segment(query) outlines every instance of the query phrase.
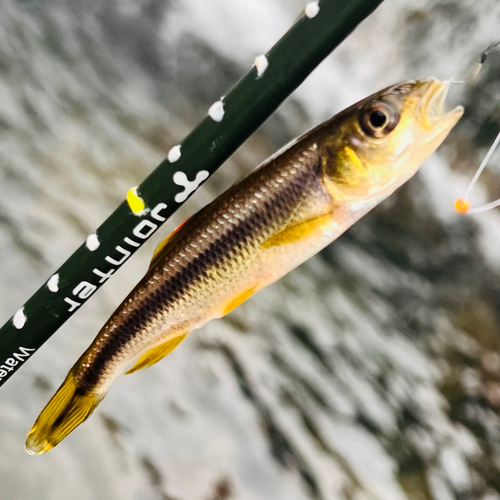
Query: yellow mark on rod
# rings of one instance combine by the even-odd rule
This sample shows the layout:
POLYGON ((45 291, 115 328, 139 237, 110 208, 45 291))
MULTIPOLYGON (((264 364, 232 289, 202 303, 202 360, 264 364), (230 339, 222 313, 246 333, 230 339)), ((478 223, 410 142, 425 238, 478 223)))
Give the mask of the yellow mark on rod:
POLYGON ((126 199, 131 210, 135 215, 140 215, 146 209, 145 204, 143 200, 139 196, 137 192, 137 187, 133 187, 127 192, 126 199))
POLYGON ((352 161, 359 170, 364 173, 366 170, 360 159, 353 149, 348 146, 344 146, 344 150, 346 154, 352 161))

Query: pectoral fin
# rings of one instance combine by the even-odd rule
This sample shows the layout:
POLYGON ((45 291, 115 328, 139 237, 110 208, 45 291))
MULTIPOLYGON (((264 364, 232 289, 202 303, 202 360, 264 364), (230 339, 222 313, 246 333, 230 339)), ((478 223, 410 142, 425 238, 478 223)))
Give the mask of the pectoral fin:
POLYGON ((331 214, 327 213, 313 218, 308 219, 303 222, 289 226, 282 231, 268 239, 263 245, 264 248, 270 248, 272 247, 295 242, 305 239, 320 229, 331 220, 331 214))
POLYGON ((130 374, 147 367, 151 366, 159 361, 164 357, 174 350, 177 346, 188 334, 182 334, 170 339, 164 343, 157 346, 151 349, 144 353, 132 367, 125 372, 125 374, 130 374))

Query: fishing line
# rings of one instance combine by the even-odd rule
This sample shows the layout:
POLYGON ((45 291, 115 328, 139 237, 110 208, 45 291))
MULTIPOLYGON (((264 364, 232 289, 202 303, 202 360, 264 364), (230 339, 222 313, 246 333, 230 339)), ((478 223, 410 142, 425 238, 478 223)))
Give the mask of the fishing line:
POLYGON ((500 132, 496 138, 475 174, 468 187, 465 196, 462 198, 457 198, 455 201, 455 207, 456 211, 462 214, 469 213, 478 213, 486 211, 496 207, 500 205, 500 199, 477 208, 471 208, 469 197, 471 191, 475 185, 497 147, 500 142, 500 132))
MULTIPOLYGON (((454 203, 455 210, 461 214, 471 214, 484 212, 500 206, 500 199, 476 208, 471 208, 471 204, 469 200, 469 196, 471 192, 495 151, 500 143, 500 132, 496 138, 480 165, 472 179, 467 189, 464 197, 456 199, 454 203)), ((479 56, 479 60, 475 65, 469 75, 465 78, 457 80, 452 76, 451 83, 456 84, 466 84, 471 82, 476 79, 480 72, 489 55, 500 50, 500 40, 489 45, 479 56)))
POLYGON ((493 43, 489 46, 481 53, 479 57, 479 61, 477 62, 469 73, 469 75, 462 79, 456 80, 454 76, 450 80, 452 84, 467 84, 471 82, 476 79, 480 72, 489 55, 495 52, 500 51, 500 41, 498 41, 493 43))

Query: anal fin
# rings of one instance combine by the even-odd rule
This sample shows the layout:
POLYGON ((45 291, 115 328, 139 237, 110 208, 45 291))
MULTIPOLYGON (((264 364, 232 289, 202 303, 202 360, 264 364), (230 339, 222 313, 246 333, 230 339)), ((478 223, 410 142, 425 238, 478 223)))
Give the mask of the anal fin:
POLYGON ((240 305, 245 301, 251 296, 254 294, 257 289, 257 287, 252 287, 251 289, 247 290, 239 295, 233 299, 225 306, 223 311, 222 316, 224 316, 228 314, 233 310, 240 305))
POLYGON ((323 226, 331 220, 331 213, 326 213, 313 218, 308 219, 300 223, 289 226, 263 243, 263 248, 270 248, 272 247, 295 242, 305 239, 310 236, 315 232, 322 229, 323 226))
POLYGON ((188 334, 184 333, 174 337, 163 343, 145 352, 130 369, 129 368, 124 374, 130 374, 153 365, 174 350, 177 346, 188 334))

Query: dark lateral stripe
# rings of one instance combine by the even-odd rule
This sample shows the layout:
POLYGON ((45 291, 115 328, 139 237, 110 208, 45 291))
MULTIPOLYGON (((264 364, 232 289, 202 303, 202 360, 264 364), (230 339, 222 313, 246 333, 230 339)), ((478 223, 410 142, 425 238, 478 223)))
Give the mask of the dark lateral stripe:
POLYGON ((130 341, 132 337, 163 309, 182 297, 185 292, 198 281, 205 276, 208 270, 230 256, 231 253, 239 250, 252 238, 254 238, 279 217, 284 218, 288 216, 303 196, 304 191, 311 189, 311 183, 318 182, 318 173, 312 168, 306 168, 303 173, 290 179, 286 187, 279 191, 271 201, 263 203, 261 208, 245 219, 242 219, 228 231, 219 235, 206 249, 187 263, 185 267, 172 276, 166 281, 153 293, 142 301, 141 306, 131 313, 125 320, 101 345, 100 351, 96 354, 92 363, 81 376, 79 383, 82 388, 89 389, 96 385, 106 363, 130 341))

